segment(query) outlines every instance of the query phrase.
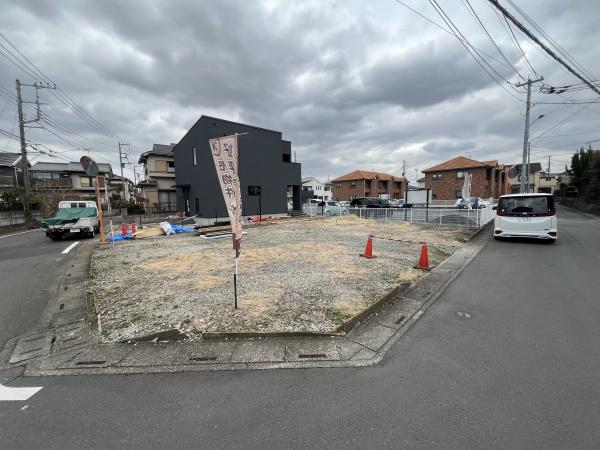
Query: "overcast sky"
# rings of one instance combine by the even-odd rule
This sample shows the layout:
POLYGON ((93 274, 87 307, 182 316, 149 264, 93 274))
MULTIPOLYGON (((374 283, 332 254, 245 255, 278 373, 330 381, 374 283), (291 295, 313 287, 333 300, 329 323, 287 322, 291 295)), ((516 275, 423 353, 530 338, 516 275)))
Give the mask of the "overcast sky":
MULTIPOLYGON (((118 174, 117 140, 128 141, 136 157, 155 143, 177 142, 202 114, 282 131, 302 165, 304 176, 335 177, 355 169, 374 170, 400 175, 403 159, 408 162, 407 177, 413 182, 416 171, 459 155, 511 164, 520 162, 523 140, 525 94, 502 83, 516 98, 501 88, 479 66, 458 40, 393 0, 368 1, 130 1, 0 1, 0 30, 24 55, 117 138, 104 135, 76 115, 48 91, 39 91, 43 110, 58 128, 47 127, 90 151, 100 161, 111 163, 118 174)), ((557 105, 540 103, 595 98, 590 90, 543 95, 536 86, 533 91, 532 120, 544 114, 532 127, 532 160, 546 164, 548 153, 553 157, 552 170, 560 170, 574 150, 586 142, 600 137, 600 105, 557 105), (568 121, 552 129, 574 113, 568 121)), ((518 0, 521 8, 595 79, 600 70, 600 29, 597 25, 600 3, 596 0, 518 0)), ((508 65, 461 0, 438 1, 453 22, 502 77, 514 83, 535 74, 486 0, 471 0, 471 4, 513 68, 508 65)), ((560 86, 579 82, 522 35, 514 31, 530 63, 549 85, 560 86)), ((58 151, 63 158, 77 160, 83 153, 43 129, 27 129, 27 139, 58 151)), ((14 93, 15 77, 28 84, 37 80, 9 63, 0 53, 0 92, 14 93)), ((18 134, 14 104, 0 96, 0 129, 18 134)), ((402 0, 437 23, 445 25, 428 1, 402 0)), ((0 151, 18 151, 18 143, 0 135, 0 151)), ((34 89, 25 88, 26 101, 34 100, 34 89)), ((62 160, 38 154, 34 161, 62 160)), ((511 11, 516 12, 506 0, 499 1, 511 11)))

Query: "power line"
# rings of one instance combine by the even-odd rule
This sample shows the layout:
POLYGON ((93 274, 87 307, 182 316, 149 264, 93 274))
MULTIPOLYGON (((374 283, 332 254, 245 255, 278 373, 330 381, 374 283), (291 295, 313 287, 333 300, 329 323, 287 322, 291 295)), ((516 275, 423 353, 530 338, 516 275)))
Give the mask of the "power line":
MULTIPOLYGON (((9 57, 1 51, 0 52, 7 60, 34 79, 40 78, 45 81, 56 86, 55 82, 43 72, 12 43, 5 35, 0 32, 0 35, 21 58, 11 51, 10 49, 0 42, 0 46, 12 56, 9 57)), ((89 114, 80 106, 61 88, 57 86, 56 91, 51 93, 75 114, 94 128, 99 132, 110 137, 117 137, 114 133, 99 122, 89 114)))
MULTIPOLYGON (((394 0, 394 1, 408 9, 412 12, 429 22, 438 28, 451 36, 460 40, 453 32, 445 28, 441 25, 418 11, 407 4, 400 0, 394 0)), ((511 66, 507 65, 503 62, 488 54, 484 51, 474 46, 472 47, 476 49, 481 53, 492 60, 510 70, 511 66)))
POLYGON ((502 6, 499 4, 498 0, 487 0, 495 7, 507 18, 524 33, 541 47, 547 53, 567 69, 573 75, 585 83, 595 92, 600 95, 600 90, 581 75, 554 52, 544 44, 502 6))
POLYGON ((509 65, 513 70, 518 77, 524 80, 524 78, 518 71, 511 62, 502 51, 489 32, 475 11, 471 4, 469 0, 463 0, 463 4, 464 4, 468 11, 470 11, 472 15, 476 20, 489 39, 500 55, 509 65))
POLYGON ((487 64, 490 69, 497 74, 499 78, 505 81, 510 85, 510 83, 506 80, 491 66, 487 63, 485 61, 477 51, 471 45, 454 24, 451 20, 444 12, 442 8, 437 4, 436 0, 429 0, 430 3, 446 24, 452 31, 454 35, 478 64, 494 82, 514 98, 521 102, 523 101, 503 86, 486 68, 482 63, 471 51, 469 47, 473 48, 483 62, 487 64), (462 39, 458 36, 462 36, 462 39))
POLYGON ((589 71, 588 71, 570 56, 566 50, 546 33, 535 21, 516 4, 511 0, 507 0, 535 30, 539 32, 546 40, 556 48, 561 55, 581 72, 589 78, 594 78, 589 71))
POLYGON ((523 50, 519 41, 506 17, 500 15, 500 13, 493 6, 488 4, 492 10, 506 31, 507 31, 509 39, 511 39, 515 46, 521 53, 527 64, 537 78, 539 78, 539 75, 531 64, 527 56, 523 50))

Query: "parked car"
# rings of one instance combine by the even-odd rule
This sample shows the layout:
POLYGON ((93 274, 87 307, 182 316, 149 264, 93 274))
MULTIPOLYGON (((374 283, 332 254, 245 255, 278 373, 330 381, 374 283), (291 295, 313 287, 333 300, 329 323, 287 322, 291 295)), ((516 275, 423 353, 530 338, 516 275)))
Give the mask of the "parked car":
POLYGON ((404 199, 393 199, 389 200, 389 204, 390 203, 392 207, 397 208, 401 208, 405 207, 405 203, 404 199))
POLYGON ((500 196, 496 211, 497 215, 494 220, 494 239, 499 240, 506 237, 523 237, 543 239, 551 243, 555 242, 557 238, 557 220, 554 199, 551 194, 536 193, 534 194, 515 194, 500 196))
POLYGON ((480 207, 479 202, 479 198, 477 197, 470 197, 467 199, 461 198, 456 201, 455 206, 456 208, 461 209, 477 209, 480 207))
POLYGON ((355 208, 379 208, 390 207, 388 206, 384 206, 383 200, 378 198, 365 197, 361 198, 357 198, 353 199, 350 203, 350 207, 355 208))
POLYGON ((335 216, 344 215, 348 214, 347 208, 339 202, 335 201, 329 201, 325 202, 321 202, 318 204, 318 208, 321 208, 326 216, 335 216))

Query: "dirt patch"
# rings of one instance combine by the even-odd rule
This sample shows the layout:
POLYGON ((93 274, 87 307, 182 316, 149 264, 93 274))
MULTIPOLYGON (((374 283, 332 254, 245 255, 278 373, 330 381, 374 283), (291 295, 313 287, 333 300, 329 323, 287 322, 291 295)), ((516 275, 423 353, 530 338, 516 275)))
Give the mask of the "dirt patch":
POLYGON ((297 331, 332 331, 343 322, 366 308, 401 283, 412 283, 425 274, 412 268, 417 261, 422 241, 428 243, 431 263, 436 265, 464 244, 469 234, 466 230, 431 228, 400 222, 381 222, 350 217, 282 222, 272 226, 248 229, 239 263, 238 301, 239 309, 233 310, 233 278, 234 262, 230 239, 205 240, 195 236, 159 237, 98 247, 93 254, 91 286, 101 307, 104 339, 111 341, 131 338, 169 328, 180 328, 194 337, 204 332, 297 331), (368 234, 395 239, 374 239, 374 251, 378 258, 370 260, 357 256, 363 252, 368 234))

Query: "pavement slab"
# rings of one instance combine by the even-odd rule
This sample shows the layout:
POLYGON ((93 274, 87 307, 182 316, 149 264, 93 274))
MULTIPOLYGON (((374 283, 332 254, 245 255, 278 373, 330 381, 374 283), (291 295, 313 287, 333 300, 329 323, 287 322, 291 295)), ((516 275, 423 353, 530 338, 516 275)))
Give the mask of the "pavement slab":
POLYGON ((364 346, 372 350, 376 351, 380 348, 398 331, 396 330, 376 323, 368 327, 362 327, 354 333, 352 332, 347 335, 347 338, 364 346))
POLYGON ((172 364, 180 365, 203 364, 228 363, 231 359, 233 351, 236 346, 236 341, 213 341, 209 342, 194 342, 182 344, 178 347, 178 351, 172 364))
POLYGON ((337 343, 332 340, 300 340, 302 341, 293 342, 286 344, 285 353, 285 361, 327 360, 339 360, 340 356, 337 343))
POLYGON ((231 363, 240 362, 254 363, 259 362, 283 362, 285 359, 286 340, 256 340, 254 341, 238 342, 233 351, 231 358, 231 363))
POLYGON ((137 344, 125 344, 131 346, 131 351, 121 360, 117 364, 118 366, 123 367, 156 366, 172 365, 178 354, 178 347, 174 345, 147 343, 139 343, 137 344))

